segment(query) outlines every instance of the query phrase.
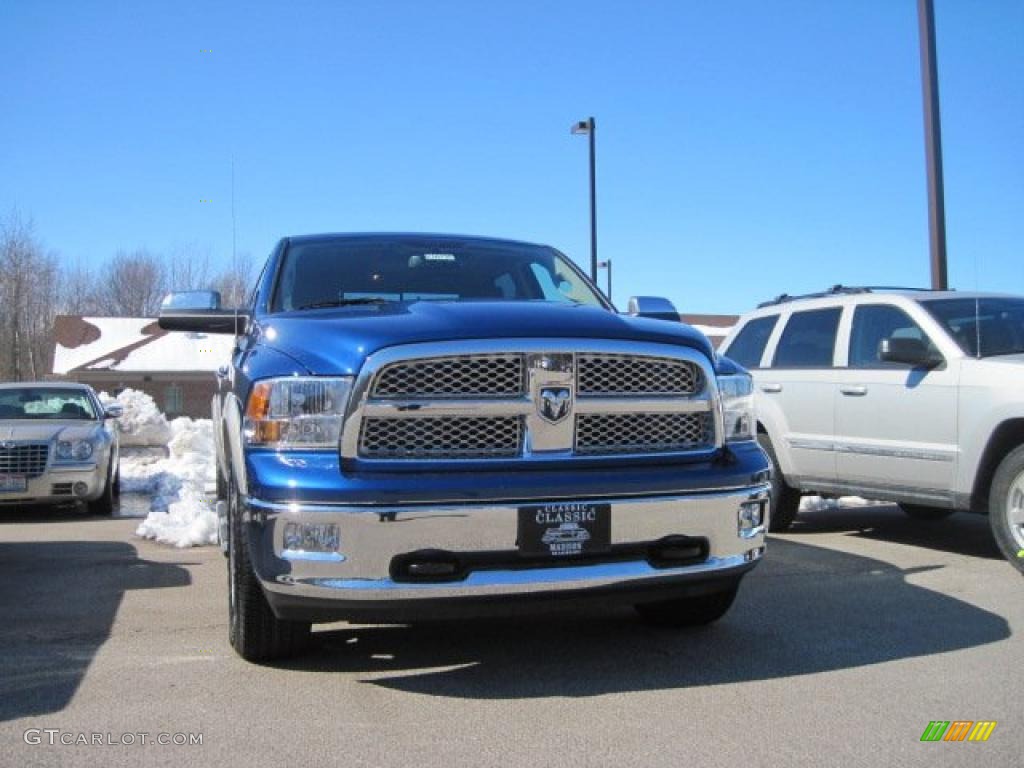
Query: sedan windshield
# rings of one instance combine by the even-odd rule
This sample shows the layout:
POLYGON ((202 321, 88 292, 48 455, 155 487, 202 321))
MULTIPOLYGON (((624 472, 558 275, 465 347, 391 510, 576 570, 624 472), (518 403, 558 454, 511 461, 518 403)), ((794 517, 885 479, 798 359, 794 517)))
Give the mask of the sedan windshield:
POLYGON ((98 418, 95 405, 88 393, 80 389, 40 388, 0 388, 0 419, 55 420, 59 419, 82 420, 94 420, 98 418))
POLYGON ((1024 353, 1024 299, 1001 297, 966 298, 926 300, 921 303, 947 330, 965 354, 975 357, 984 357, 1024 353))
POLYGON ((510 243, 452 239, 385 238, 358 238, 293 243, 285 255, 272 304, 272 311, 286 311, 333 306, 389 302, 488 300, 513 301, 538 301, 607 306, 576 267, 551 248, 510 243))

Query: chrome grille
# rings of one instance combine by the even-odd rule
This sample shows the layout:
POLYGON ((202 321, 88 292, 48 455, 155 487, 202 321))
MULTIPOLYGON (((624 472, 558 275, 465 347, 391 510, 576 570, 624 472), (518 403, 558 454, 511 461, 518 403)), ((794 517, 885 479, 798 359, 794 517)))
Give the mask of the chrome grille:
POLYGON ((8 444, 0 445, 0 474, 23 475, 29 477, 35 477, 44 473, 46 467, 49 451, 49 444, 45 442, 8 444))
POLYGON ((521 451, 522 435, 522 419, 518 417, 426 417, 422 418, 372 418, 364 420, 360 442, 360 455, 366 458, 398 459, 445 458, 508 458, 518 456, 521 451))
POLYGON ((690 362, 677 359, 638 356, 622 354, 606 354, 585 353, 577 355, 577 387, 579 396, 658 395, 689 395, 701 392, 704 387, 703 376, 698 366, 690 362))
POLYGON ((579 414, 576 421, 576 453, 582 455, 634 454, 665 453, 692 450, 709 446, 712 442, 713 430, 710 413, 626 413, 622 414, 579 414))
POLYGON ((514 397, 522 394, 524 390, 523 359, 521 355, 479 355, 439 358, 397 363, 386 367, 378 374, 371 393, 374 398, 456 397, 514 397))

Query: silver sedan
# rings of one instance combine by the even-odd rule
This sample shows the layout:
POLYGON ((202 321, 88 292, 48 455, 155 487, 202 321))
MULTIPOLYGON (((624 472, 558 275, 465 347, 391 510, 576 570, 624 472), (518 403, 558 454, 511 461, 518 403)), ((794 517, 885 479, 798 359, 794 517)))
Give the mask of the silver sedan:
POLYGON ((0 505, 65 503, 71 501, 84 502, 91 514, 112 515, 114 497, 119 491, 119 447, 117 430, 112 420, 122 415, 120 405, 103 406, 92 388, 86 385, 67 382, 21 382, 0 384, 0 505))

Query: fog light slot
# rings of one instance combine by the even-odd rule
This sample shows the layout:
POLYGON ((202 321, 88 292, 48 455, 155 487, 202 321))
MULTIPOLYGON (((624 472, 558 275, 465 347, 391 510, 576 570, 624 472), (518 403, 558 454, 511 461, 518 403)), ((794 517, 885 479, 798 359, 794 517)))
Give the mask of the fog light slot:
POLYGON ((765 512, 767 505, 767 498, 747 500, 740 504, 738 512, 738 535, 742 538, 751 538, 764 533, 765 512))
POLYGON ((393 557, 390 569, 392 580, 398 582, 441 582, 461 580, 464 576, 464 566, 453 552, 442 550, 421 550, 393 557))
POLYGON ((652 543, 649 548, 648 561, 654 567, 658 568, 679 567, 696 564, 706 560, 709 553, 709 544, 707 539, 702 537, 691 537, 683 535, 670 535, 652 543))
POLYGON ((80 497, 85 496, 88 492, 89 488, 87 483, 83 481, 79 481, 74 483, 72 489, 75 495, 80 497))

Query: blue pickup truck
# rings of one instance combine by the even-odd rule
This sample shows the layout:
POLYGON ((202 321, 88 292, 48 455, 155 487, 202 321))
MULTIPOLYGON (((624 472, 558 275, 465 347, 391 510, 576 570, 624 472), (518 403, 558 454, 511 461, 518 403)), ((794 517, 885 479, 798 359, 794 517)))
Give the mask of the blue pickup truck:
POLYGON ((235 334, 237 342, 231 362, 222 368, 212 407, 216 440, 221 544, 228 558, 230 643, 246 660, 265 661, 297 653, 309 643, 311 623, 342 620, 407 622, 443 616, 507 613, 522 606, 565 599, 630 603, 651 622, 675 626, 706 624, 721 617, 733 602, 741 577, 763 557, 770 467, 756 440, 750 376, 714 351, 704 336, 680 322, 664 321, 664 300, 633 300, 633 316, 621 316, 570 260, 552 247, 512 241, 447 235, 348 234, 288 237, 280 241, 269 258, 246 307, 225 310, 212 292, 169 295, 159 321, 166 330, 235 334))

